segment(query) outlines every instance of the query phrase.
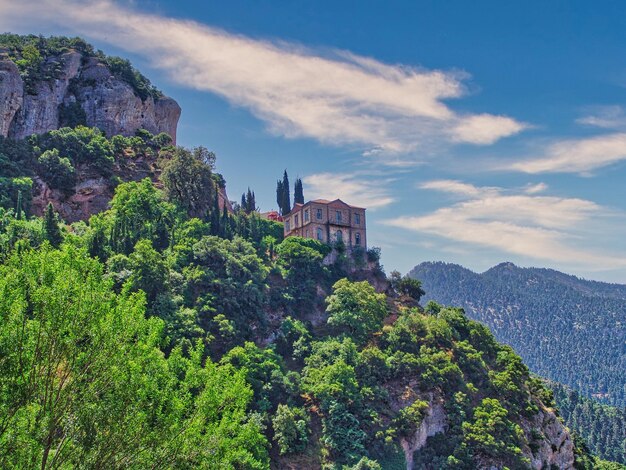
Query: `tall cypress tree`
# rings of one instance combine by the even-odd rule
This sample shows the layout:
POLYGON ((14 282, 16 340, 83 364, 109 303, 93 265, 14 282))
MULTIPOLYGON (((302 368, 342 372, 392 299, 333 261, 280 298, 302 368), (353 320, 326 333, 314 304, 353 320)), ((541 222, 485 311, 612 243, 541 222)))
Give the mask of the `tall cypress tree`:
POLYGON ((244 210, 242 211, 247 212, 247 204, 246 193, 242 193, 241 200, 241 210, 244 210))
POLYGON ((220 223, 220 236, 224 238, 228 238, 228 239, 232 238, 232 232, 230 224, 230 219, 226 204, 224 204, 223 209, 222 215, 220 223))
POLYGON ((283 209, 284 191, 282 180, 278 180, 277 182, 276 195, 276 199, 278 210, 282 216, 283 213, 283 209))
POLYGON ((282 184, 283 192, 282 202, 281 209, 283 215, 288 214, 291 210, 290 187, 287 171, 285 169, 283 176, 282 184))
POLYGON ((22 191, 18 189, 17 200, 16 209, 16 213, 15 218, 19 220, 23 219, 22 218, 22 191))
POLYGON ((302 180, 299 178, 297 178, 294 185, 294 204, 297 203, 304 204, 304 200, 303 189, 302 180))
POLYGON ((255 204, 253 193, 251 191, 249 187, 248 188, 246 196, 246 211, 248 214, 252 212, 256 209, 255 204))
POLYGON ((53 207, 50 202, 45 210, 43 228, 44 234, 44 238, 50 242, 53 247, 58 248, 63 241, 63 237, 59 226, 57 217, 53 207))
POLYGON ((220 217, 219 198, 218 191, 214 191, 214 197, 213 206, 211 210, 210 216, 211 234, 216 236, 220 234, 220 217))

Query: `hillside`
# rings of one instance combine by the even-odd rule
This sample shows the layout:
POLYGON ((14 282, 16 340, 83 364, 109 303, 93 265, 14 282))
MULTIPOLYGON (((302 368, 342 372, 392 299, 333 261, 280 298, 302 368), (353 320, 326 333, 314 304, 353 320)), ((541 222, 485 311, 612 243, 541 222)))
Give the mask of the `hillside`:
MULTIPOLYGON (((25 193, 20 192, 0 210, 0 326, 0 349, 7 352, 0 363, 0 409, 8 419, 0 432, 0 466, 10 468, 48 467, 48 457, 67 466, 86 461, 115 468, 145 468, 157 461, 169 468, 198 465, 219 468, 340 468, 353 465, 390 468, 441 468, 448 459, 456 469, 488 465, 540 468, 546 462, 569 469, 576 458, 572 438, 556 417, 542 387, 511 350, 496 343, 490 333, 455 309, 419 310, 413 300, 378 295, 364 277, 385 288, 385 275, 376 267, 377 251, 350 255, 342 250, 330 267, 321 262, 331 248, 316 241, 293 237, 282 241, 282 225, 237 208, 233 214, 218 203, 223 180, 215 172, 215 156, 204 149, 176 148, 146 132, 135 138, 116 136, 109 140, 92 128, 66 128, 36 137, 41 154, 32 168, 24 165, 23 152, 10 152, 4 163, 18 174, 32 170, 53 185, 72 175, 74 164, 86 173, 135 163, 146 155, 159 166, 149 179, 116 184, 109 208, 71 225, 62 224, 49 203, 42 218, 28 216, 25 193), (52 388, 62 401, 60 407, 44 398, 52 388), (237 395, 229 409, 216 404, 237 395), (44 166, 41 158, 54 159, 55 166, 44 166), (117 149, 110 157, 104 149, 117 149)), ((5 139, 4 149, 20 149, 25 144, 5 139)))
POLYGON ((435 299, 443 304, 462 306, 470 318, 481 321, 488 326, 499 340, 511 345, 535 373, 570 386, 586 396, 613 405, 622 406, 626 405, 626 352, 624 348, 626 333, 626 286, 584 280, 548 269, 520 268, 508 263, 500 264, 481 274, 477 274, 457 265, 441 263, 422 263, 411 270, 410 275, 421 280, 427 293, 427 299, 435 299))
MULTIPOLYGON (((341 255, 330 267, 321 263, 330 248, 316 241, 292 237, 281 241, 281 225, 250 214, 209 211, 206 221, 190 216, 194 209, 146 180, 120 184, 108 210, 74 226, 60 226, 50 208, 43 220, 4 212, 0 221, 0 244, 5 262, 0 267, 0 349, 7 352, 0 363, 0 411, 8 419, 0 430, 0 467, 11 468, 67 466, 90 461, 97 467, 127 468, 199 466, 209 468, 386 468, 544 468, 548 466, 590 468, 591 458, 576 451, 571 435, 556 416, 548 393, 509 347, 498 344, 486 328, 466 318, 460 310, 430 304, 426 310, 416 307, 407 278, 397 292, 377 293, 368 282, 354 280, 364 273, 385 281, 381 270, 365 270, 362 255, 341 255)), ((376 251, 369 253, 369 262, 376 265, 376 251)), ((171 159, 190 158, 182 152, 171 159)))
MULTIPOLYGON (((189 149, 174 145, 170 136, 141 129, 124 136, 96 127, 70 125, 21 139, 0 136, 0 469, 109 468, 306 469, 345 470, 605 468, 579 444, 559 419, 549 391, 510 347, 499 343, 485 326, 468 318, 461 309, 431 302, 422 308, 420 285, 408 277, 384 276, 376 249, 349 252, 343 244, 331 246, 309 239, 283 236, 283 224, 261 218, 255 210, 226 204, 224 179, 218 174, 216 156, 203 147, 189 149), (334 248, 333 263, 324 262, 334 248)), ((28 58, 37 57, 33 45, 11 52, 25 82, 49 69, 28 58)), ((134 72, 130 85, 140 100, 158 99, 159 93, 134 72)), ((102 103, 91 97, 83 105, 100 107, 102 103)))

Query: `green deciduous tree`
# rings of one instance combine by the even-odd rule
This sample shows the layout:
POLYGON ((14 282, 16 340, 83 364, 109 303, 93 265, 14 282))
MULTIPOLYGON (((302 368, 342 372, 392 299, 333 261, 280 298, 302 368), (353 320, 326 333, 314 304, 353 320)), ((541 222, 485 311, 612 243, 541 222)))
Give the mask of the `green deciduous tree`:
POLYGON ((205 218, 211 209, 211 204, 217 189, 213 179, 211 162, 215 159, 207 156, 208 150, 201 148, 191 151, 181 147, 164 149, 161 153, 159 161, 162 171, 160 179, 163 183, 165 194, 169 201, 173 202, 185 210, 190 217, 205 218))
POLYGON ((272 425, 274 432, 274 437, 278 445, 280 454, 282 455, 304 451, 307 445, 310 432, 309 428, 310 418, 308 414, 303 408, 297 407, 292 407, 280 403, 272 420, 272 425))
POLYGON ((341 279, 333 285, 333 294, 327 298, 328 324, 347 331, 355 340, 362 342, 366 340, 369 335, 381 327, 384 319, 387 314, 386 298, 384 294, 377 294, 373 286, 366 281, 358 282, 351 282, 346 279, 341 279))
POLYGON ((67 246, 60 252, 46 247, 38 252, 27 251, 0 267, 0 446, 0 468, 154 468, 240 468, 265 469, 268 465, 267 450, 260 423, 245 411, 253 395, 242 372, 207 361, 202 367, 203 350, 197 347, 187 359, 176 349, 166 360, 158 347, 163 326, 160 319, 145 319, 143 294, 113 294, 111 282, 103 278, 101 265, 77 249, 67 246))
POLYGON ((509 420, 507 411, 496 398, 485 398, 474 411, 472 421, 463 423, 464 440, 467 444, 471 445, 480 453, 489 457, 516 457, 521 460, 520 442, 523 436, 523 432, 520 426, 509 420))

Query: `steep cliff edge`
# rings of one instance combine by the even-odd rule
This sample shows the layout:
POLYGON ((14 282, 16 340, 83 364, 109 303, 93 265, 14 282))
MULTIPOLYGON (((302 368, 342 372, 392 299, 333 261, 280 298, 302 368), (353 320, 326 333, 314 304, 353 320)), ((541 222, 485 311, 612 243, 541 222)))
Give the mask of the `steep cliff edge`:
POLYGON ((33 134, 39 134, 68 125, 80 124, 100 128, 108 136, 119 135, 130 136, 140 129, 145 129, 154 134, 167 133, 175 142, 177 124, 182 110, 175 101, 161 94, 126 61, 106 56, 80 40, 63 38, 39 38, 30 36, 0 35, 0 135, 20 140, 33 134))

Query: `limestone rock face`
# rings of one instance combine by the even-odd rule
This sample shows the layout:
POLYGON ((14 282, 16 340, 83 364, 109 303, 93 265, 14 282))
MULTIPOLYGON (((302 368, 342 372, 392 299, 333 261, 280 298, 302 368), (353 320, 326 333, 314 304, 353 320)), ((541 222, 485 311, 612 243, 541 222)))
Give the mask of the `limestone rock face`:
POLYGON ((8 135, 10 126, 18 110, 22 109, 23 99, 23 82, 20 76, 17 66, 5 56, 0 56, 0 135, 4 136, 8 135))
POLYGON ((181 111, 180 107, 173 99, 166 97, 154 98, 150 96, 143 100, 137 95, 129 84, 113 75, 105 64, 92 57, 88 58, 72 50, 59 56, 47 59, 46 67, 57 69, 53 79, 37 81, 34 85, 34 94, 28 94, 16 66, 7 56, 0 56, 0 135, 18 139, 22 139, 30 135, 43 133, 61 127, 60 110, 65 106, 78 103, 84 112, 87 125, 100 128, 109 136, 119 134, 128 136, 143 128, 154 134, 166 131, 175 141, 177 124, 181 111))
POLYGON ((562 470, 574 469, 574 445, 569 431, 550 409, 542 409, 530 420, 521 423, 526 434, 530 446, 522 450, 525 457, 528 457, 531 461, 532 468, 539 470, 545 468, 558 468, 562 470))
POLYGON ((428 438, 440 433, 445 432, 447 425, 446 415, 443 406, 443 401, 439 399, 434 399, 431 395, 428 407, 426 411, 425 416, 419 427, 414 434, 408 438, 401 438, 400 442, 405 455, 406 466, 407 470, 414 470, 414 453, 425 445, 428 438))

